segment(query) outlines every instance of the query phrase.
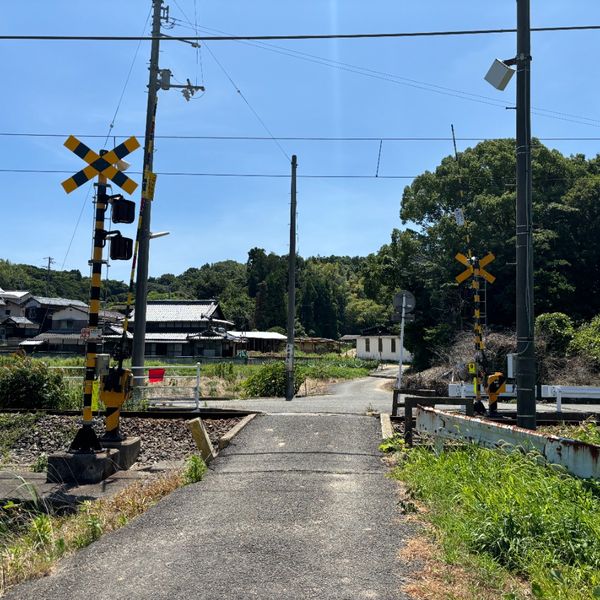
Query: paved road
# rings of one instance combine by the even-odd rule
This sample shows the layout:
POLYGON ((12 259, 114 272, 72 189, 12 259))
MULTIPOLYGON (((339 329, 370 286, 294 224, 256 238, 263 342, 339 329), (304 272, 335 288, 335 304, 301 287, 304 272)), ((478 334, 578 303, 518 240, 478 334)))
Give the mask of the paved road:
POLYGON ((261 411, 268 413, 296 413, 365 414, 368 410, 391 413, 392 403, 392 392, 383 388, 390 379, 376 378, 364 378, 332 385, 329 394, 295 398, 291 401, 286 401, 282 398, 266 398, 247 400, 209 401, 205 404, 209 407, 230 408, 261 411))
MULTIPOLYGON (((206 402, 207 407, 232 408, 264 412, 273 414, 282 413, 295 413, 364 414, 369 410, 381 413, 391 413, 392 407, 392 391, 383 387, 391 381, 397 371, 397 366, 389 367, 378 373, 379 377, 371 377, 339 383, 331 386, 329 394, 306 397, 298 397, 289 402, 282 398, 263 398, 247 400, 215 401, 206 402)), ((591 412, 600 413, 600 404, 574 404, 563 400, 562 410, 566 412, 591 412)), ((556 412, 556 403, 539 403, 537 407, 538 412, 556 412)), ((499 405, 500 410, 516 411, 516 403, 501 403, 499 405)), ((444 409, 452 409, 443 405, 444 409)))
POLYGON ((96 598, 173 600, 195 598, 210 600, 357 599, 401 600, 407 598, 400 590, 406 568, 397 560, 397 553, 415 526, 404 522, 397 510, 395 483, 385 477, 386 469, 378 453, 379 419, 358 415, 259 415, 218 458, 204 481, 180 489, 126 527, 108 535, 62 563, 56 574, 18 587, 7 595, 7 599, 68 600, 96 598))

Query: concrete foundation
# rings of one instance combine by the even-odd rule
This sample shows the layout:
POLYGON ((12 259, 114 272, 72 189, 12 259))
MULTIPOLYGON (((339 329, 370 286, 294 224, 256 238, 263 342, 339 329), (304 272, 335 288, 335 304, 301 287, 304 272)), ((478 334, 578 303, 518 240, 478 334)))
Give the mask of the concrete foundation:
POLYGON ((108 449, 98 453, 80 453, 62 452, 53 454, 48 457, 47 481, 57 483, 92 484, 102 481, 114 473, 118 468, 118 462, 119 450, 108 449))
POLYGON ((117 460, 118 469, 123 470, 128 470, 136 461, 139 455, 141 441, 139 437, 129 437, 121 441, 114 441, 106 440, 101 438, 100 441, 103 447, 107 449, 116 450, 119 452, 117 460))

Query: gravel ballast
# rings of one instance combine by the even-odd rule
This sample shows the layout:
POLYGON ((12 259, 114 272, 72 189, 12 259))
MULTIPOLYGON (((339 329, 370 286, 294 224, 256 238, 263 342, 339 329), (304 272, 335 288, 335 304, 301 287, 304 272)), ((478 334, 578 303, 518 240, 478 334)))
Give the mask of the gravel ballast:
MULTIPOLYGON (((146 466, 159 462, 181 460, 198 451, 185 419, 162 419, 131 417, 122 417, 121 422, 121 431, 128 436, 139 436, 141 440, 141 451, 135 467, 146 466)), ((80 424, 80 417, 50 415, 40 417, 27 433, 17 439, 1 462, 11 465, 26 465, 34 463, 41 455, 65 450, 73 438, 80 424)), ((213 444, 217 448, 219 439, 242 419, 236 417, 225 419, 204 419, 203 421, 213 444)), ((103 419, 94 418, 94 428, 99 436, 104 432, 103 419)))

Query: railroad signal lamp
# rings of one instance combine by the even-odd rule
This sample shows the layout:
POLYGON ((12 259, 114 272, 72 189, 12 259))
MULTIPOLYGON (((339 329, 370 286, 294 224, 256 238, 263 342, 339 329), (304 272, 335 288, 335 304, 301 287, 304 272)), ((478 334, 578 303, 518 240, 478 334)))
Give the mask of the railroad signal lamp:
POLYGON ((121 194, 117 194, 109 197, 112 202, 112 219, 113 223, 120 223, 129 224, 134 222, 135 218, 135 202, 125 199, 121 194))
POLYGON ((120 233, 116 232, 116 234, 110 237, 110 256, 111 260, 131 260, 133 253, 133 240, 129 238, 123 237, 120 233))

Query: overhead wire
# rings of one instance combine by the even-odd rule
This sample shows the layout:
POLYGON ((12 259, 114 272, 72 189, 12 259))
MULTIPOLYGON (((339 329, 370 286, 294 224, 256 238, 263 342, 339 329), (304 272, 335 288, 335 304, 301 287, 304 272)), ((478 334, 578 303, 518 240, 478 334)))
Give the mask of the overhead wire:
MULTIPOLYGON (((161 171, 156 174, 162 176, 187 177, 260 178, 290 178, 289 173, 232 172, 209 172, 161 171)), ((306 174, 298 175, 297 178, 314 179, 414 179, 421 175, 389 174, 385 175, 365 174, 323 174, 306 174)), ((11 173, 18 174, 22 173, 35 174, 71 174, 71 170, 23 168, 0 168, 0 173, 11 173)), ((589 175, 582 177, 554 177, 544 178, 544 183, 576 180, 594 180, 599 179, 600 175, 589 175)), ((486 173, 479 176, 469 176, 469 182, 483 181, 490 182, 490 178, 486 173)), ((514 186, 516 182, 515 178, 504 178, 500 180, 494 180, 493 183, 514 186)), ((131 175, 141 175, 142 171, 130 171, 131 175)))
MULTIPOLYGON (((343 39, 377 39, 415 37, 439 37, 502 34, 517 33, 516 28, 491 28, 487 29, 453 30, 442 30, 407 32, 367 33, 335 34, 303 34, 269 35, 217 36, 173 36, 168 38, 148 36, 105 36, 95 35, 0 35, 0 40, 8 41, 145 41, 161 40, 176 41, 192 40, 197 41, 227 41, 250 40, 320 40, 343 39)), ((600 30, 600 25, 590 25, 531 27, 531 33, 544 32, 587 31, 600 30)))
MULTIPOLYGON (((367 142, 380 141, 389 142, 409 142, 418 141, 429 142, 433 141, 446 142, 451 142, 454 138, 442 136, 377 136, 274 136, 277 141, 304 141, 317 142, 321 141, 332 142, 367 142)), ((208 135, 164 134, 156 134, 155 139, 176 140, 205 140, 228 141, 273 141, 273 136, 208 135)), ((0 132, 0 136, 15 137, 38 137, 63 138, 71 134, 65 133, 19 132, 0 132)), ((600 136, 577 136, 547 137, 537 137, 538 141, 600 141, 600 136)), ((457 141, 475 142, 496 139, 515 139, 513 138, 500 138, 492 136, 482 136, 480 137, 456 137, 457 141)), ((105 138, 105 134, 95 134, 75 133, 77 138, 105 138)), ((116 135, 112 134, 115 139, 128 138, 132 135, 140 138, 141 134, 128 134, 116 135)))
MULTIPOLYGON (((104 141, 104 146, 108 142, 123 100, 126 89, 130 80, 131 74, 141 46, 141 39, 137 46, 129 69, 120 95, 104 141)), ((61 270, 64 269, 71 248, 79 226, 92 189, 93 189, 93 184, 88 186, 85 198, 80 211, 66 251, 61 266, 61 270)), ((151 9, 150 9, 147 16, 142 33, 145 32, 151 13, 151 9)))
POLYGON ((243 100, 259 122, 269 135, 272 140, 277 146, 289 163, 291 162, 291 158, 280 143, 275 137, 264 121, 250 103, 246 97, 221 63, 217 58, 209 46, 205 44, 204 46, 228 79, 236 91, 243 100))
MULTIPOLYGON (((300 51, 279 46, 260 42, 254 43, 246 41, 238 41, 243 44, 270 51, 275 53, 337 69, 414 88, 484 104, 506 108, 506 102, 496 98, 439 85, 381 71, 300 51)), ((583 124, 589 124, 596 127, 600 127, 600 119, 592 118, 533 106, 532 111, 535 115, 583 124)), ((200 26, 198 29, 207 31, 233 35, 221 30, 200 26)), ((186 23, 178 19, 173 19, 179 27, 190 28, 186 23)))
MULTIPOLYGON (((286 158, 288 162, 291 162, 291 158, 287 153, 283 147, 275 137, 264 121, 253 107, 230 75, 222 64, 217 58, 212 50, 205 44, 205 47, 219 67, 225 75, 238 94, 244 101, 256 118, 267 132, 274 143, 275 143, 286 158)), ((193 25, 185 12, 176 0, 174 0, 178 8, 184 16, 188 24, 193 27, 196 34, 198 33, 198 28, 197 23, 193 25)))

